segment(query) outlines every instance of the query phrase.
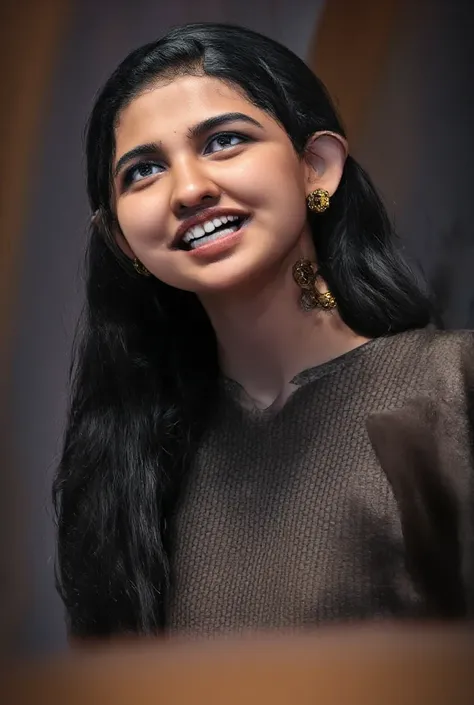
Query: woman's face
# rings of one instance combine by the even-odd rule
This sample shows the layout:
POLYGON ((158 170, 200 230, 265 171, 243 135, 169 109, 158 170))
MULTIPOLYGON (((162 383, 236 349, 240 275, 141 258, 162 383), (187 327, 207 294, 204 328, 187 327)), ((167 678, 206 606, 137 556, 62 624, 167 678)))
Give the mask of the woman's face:
POLYGON ((114 197, 116 214, 123 236, 118 235, 119 242, 128 256, 136 256, 157 278, 175 287, 204 294, 240 287, 255 277, 274 270, 297 249, 302 238, 309 239, 306 212, 308 166, 295 152, 287 134, 272 117, 252 104, 236 90, 216 79, 206 77, 184 76, 145 91, 121 112, 116 129, 116 155, 114 161, 114 197))

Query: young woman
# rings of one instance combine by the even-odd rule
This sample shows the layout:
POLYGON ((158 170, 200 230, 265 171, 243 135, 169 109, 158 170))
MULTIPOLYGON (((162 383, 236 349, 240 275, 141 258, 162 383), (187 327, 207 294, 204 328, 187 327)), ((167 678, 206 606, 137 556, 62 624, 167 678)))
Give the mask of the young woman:
POLYGON ((167 632, 208 635, 251 628, 297 628, 358 619, 407 618, 464 618, 474 613, 473 461, 472 456, 474 362, 472 334, 437 332, 431 324, 431 305, 399 253, 387 215, 367 175, 350 155, 346 138, 326 91, 307 66, 287 49, 254 32, 227 25, 196 24, 174 29, 168 35, 131 53, 108 80, 92 110, 87 137, 88 187, 92 219, 87 261, 87 302, 76 349, 71 404, 62 458, 54 488, 58 515, 58 578, 72 636, 167 632))

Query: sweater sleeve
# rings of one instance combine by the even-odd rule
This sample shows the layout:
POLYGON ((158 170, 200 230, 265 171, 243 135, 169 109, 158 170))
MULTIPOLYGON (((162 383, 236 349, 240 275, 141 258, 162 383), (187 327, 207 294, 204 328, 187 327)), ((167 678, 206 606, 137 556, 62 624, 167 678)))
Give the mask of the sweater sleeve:
POLYGON ((470 332, 442 336, 422 364, 426 364, 426 393, 410 399, 400 408, 372 414, 367 421, 368 434, 379 461, 390 482, 399 507, 407 559, 407 567, 425 597, 431 617, 459 618, 474 617, 474 337, 470 332))
POLYGON ((466 346, 463 352, 463 366, 464 395, 466 406, 466 415, 468 435, 466 442, 469 459, 467 470, 466 487, 466 496, 462 504, 464 511, 462 517, 460 531, 462 539, 462 568, 468 617, 474 618, 474 335, 470 335, 466 346))

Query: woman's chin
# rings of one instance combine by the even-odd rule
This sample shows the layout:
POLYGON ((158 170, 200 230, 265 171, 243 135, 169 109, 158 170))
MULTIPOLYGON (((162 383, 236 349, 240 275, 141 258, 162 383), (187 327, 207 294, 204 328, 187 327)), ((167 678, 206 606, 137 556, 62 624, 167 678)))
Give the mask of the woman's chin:
POLYGON ((236 253, 231 256, 214 263, 206 265, 193 280, 188 282, 187 288, 202 296, 209 296, 235 292, 242 292, 252 287, 252 283, 258 279, 262 272, 262 263, 258 262, 253 258, 238 256, 236 253))

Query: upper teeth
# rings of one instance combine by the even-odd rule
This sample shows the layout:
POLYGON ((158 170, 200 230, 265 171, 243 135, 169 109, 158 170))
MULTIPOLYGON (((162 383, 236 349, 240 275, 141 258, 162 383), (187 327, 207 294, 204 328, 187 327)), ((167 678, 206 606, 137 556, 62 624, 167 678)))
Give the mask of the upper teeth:
POLYGON ((211 233, 217 228, 229 222, 239 220, 239 217, 235 215, 228 215, 214 218, 204 222, 204 223, 194 226, 187 230, 183 238, 184 243, 188 243, 195 239, 211 233))

